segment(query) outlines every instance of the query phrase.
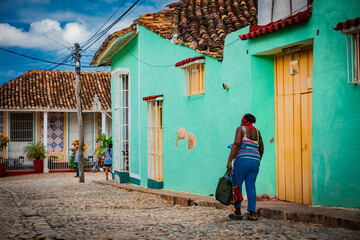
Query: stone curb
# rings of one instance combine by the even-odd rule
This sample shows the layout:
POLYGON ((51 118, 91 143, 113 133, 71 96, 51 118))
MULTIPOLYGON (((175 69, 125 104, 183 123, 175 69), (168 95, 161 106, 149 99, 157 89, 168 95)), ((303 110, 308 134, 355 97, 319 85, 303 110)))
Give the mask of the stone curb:
POLYGON ((292 211, 279 210, 268 208, 259 208, 259 212, 262 217, 275 219, 279 219, 288 220, 296 222, 305 222, 310 223, 321 224, 330 227, 339 227, 354 230, 360 230, 360 220, 337 217, 335 217, 318 213, 312 213, 292 211))
MULTIPOLYGON (((295 211, 288 210, 292 208, 290 203, 285 207, 279 207, 278 203, 283 201, 275 200, 272 208, 271 203, 271 199, 264 198, 264 196, 260 196, 258 205, 260 205, 258 209, 260 216, 267 218, 288 220, 296 222, 305 222, 318 224, 322 224, 329 227, 340 227, 353 230, 360 230, 360 214, 358 219, 356 219, 326 215, 323 211, 316 212, 316 208, 313 208, 312 211, 300 211, 295 207, 295 211), (261 200, 265 203, 269 203, 270 206, 261 206, 261 200)), ((95 183, 112 186, 118 188, 130 191, 135 191, 153 195, 157 195, 166 200, 174 203, 174 205, 189 206, 198 206, 213 207, 221 209, 233 209, 231 205, 227 206, 220 203, 213 197, 187 193, 168 190, 161 190, 153 189, 131 184, 121 184, 110 181, 102 181, 92 181, 95 183)))

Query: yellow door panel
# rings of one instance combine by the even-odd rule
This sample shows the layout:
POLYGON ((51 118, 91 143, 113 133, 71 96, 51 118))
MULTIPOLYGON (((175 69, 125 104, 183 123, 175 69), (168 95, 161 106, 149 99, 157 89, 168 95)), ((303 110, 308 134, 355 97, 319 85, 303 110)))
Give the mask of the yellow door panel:
POLYGON ((297 53, 286 55, 277 56, 274 60, 275 68, 275 108, 276 116, 275 120, 276 134, 276 161, 277 172, 276 176, 277 184, 277 195, 279 199, 300 203, 311 204, 311 171, 311 140, 312 104, 312 76, 313 54, 312 49, 297 53), (290 73, 290 63, 292 60, 291 67, 297 70, 290 73))
POLYGON ((285 187, 286 179, 285 175, 286 171, 285 164, 285 131, 284 126, 285 128, 284 109, 284 96, 279 96, 277 97, 278 101, 277 110, 278 108, 277 117, 277 122, 278 128, 277 130, 278 140, 276 140, 277 148, 278 156, 277 154, 278 169, 277 174, 278 172, 279 186, 279 193, 278 198, 282 200, 286 200, 285 192, 286 194, 285 187))
POLYGON ((295 171, 293 158, 294 160, 294 121, 293 116, 294 118, 293 107, 293 95, 286 95, 284 100, 285 104, 284 106, 285 112, 285 150, 286 180, 286 200, 294 202, 295 200, 295 178, 294 173, 295 171))

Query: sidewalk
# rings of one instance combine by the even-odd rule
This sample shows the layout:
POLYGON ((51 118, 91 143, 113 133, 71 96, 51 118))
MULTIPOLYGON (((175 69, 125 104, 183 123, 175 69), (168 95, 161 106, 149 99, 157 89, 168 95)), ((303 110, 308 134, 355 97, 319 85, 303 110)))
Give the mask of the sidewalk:
MULTIPOLYGON (((360 230, 360 210, 353 210, 323 207, 319 207, 281 201, 276 199, 267 198, 266 196, 260 196, 257 201, 257 206, 260 216, 267 218, 280 219, 295 221, 308 222, 325 225, 331 227, 340 227, 355 230, 360 230)), ((226 206, 220 203, 212 196, 207 196, 168 190, 159 189, 152 189, 132 184, 120 184, 113 181, 100 180, 96 180, 92 182, 100 184, 108 185, 123 189, 130 191, 136 191, 149 194, 157 195, 166 200, 182 206, 202 206, 222 208, 228 208, 229 210, 233 210, 232 206, 226 206)), ((247 202, 245 199, 244 205, 246 208, 247 202)))

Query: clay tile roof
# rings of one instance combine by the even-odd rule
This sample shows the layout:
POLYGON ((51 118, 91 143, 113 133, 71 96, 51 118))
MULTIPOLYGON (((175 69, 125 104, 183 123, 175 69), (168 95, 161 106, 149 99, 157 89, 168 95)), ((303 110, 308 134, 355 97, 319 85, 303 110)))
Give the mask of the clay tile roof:
POLYGON ((186 64, 197 61, 198 60, 205 59, 205 57, 203 56, 198 56, 200 57, 195 57, 186 59, 176 63, 175 66, 176 67, 180 67, 186 64))
POLYGON ((360 17, 358 18, 357 18, 345 21, 346 22, 339 22, 337 25, 334 29, 335 30, 347 30, 351 28, 351 27, 355 27, 360 26, 360 17))
MULTIPOLYGON (((129 32, 137 30, 136 29, 136 25, 134 24, 126 28, 116 32, 108 36, 107 38, 97 51, 94 56, 92 62, 91 61, 90 65, 96 65, 96 61, 100 56, 103 51, 110 45, 113 40, 120 36, 122 36, 129 32)), ((106 64, 109 65, 111 64, 106 64)))
POLYGON ((306 22, 309 20, 312 14, 312 8, 306 9, 308 10, 303 11, 291 16, 284 19, 279 20, 275 22, 272 22, 264 26, 251 26, 249 32, 250 33, 243 34, 238 36, 243 40, 246 40, 255 38, 272 32, 287 28, 287 27, 301 23, 306 22))
MULTIPOLYGON (((14 79, 4 84, 0 85, 0 109, 31 110, 50 110, 54 109, 59 110, 76 110, 75 87, 75 71, 41 70, 37 70, 33 69, 14 79)), ((91 110, 94 95, 97 94, 102 104, 102 109, 107 110, 111 109, 111 72, 90 72, 82 71, 80 77, 82 83, 81 88, 82 106, 83 110, 91 110)))
MULTIPOLYGON (((150 13, 141 15, 139 19, 135 20, 134 23, 138 24, 168 40, 177 44, 189 47, 203 54, 213 57, 223 57, 224 42, 226 35, 242 28, 248 25, 257 25, 257 0, 182 0, 171 4, 166 9, 156 13, 150 13)), ((117 32, 112 35, 119 34, 117 32)))

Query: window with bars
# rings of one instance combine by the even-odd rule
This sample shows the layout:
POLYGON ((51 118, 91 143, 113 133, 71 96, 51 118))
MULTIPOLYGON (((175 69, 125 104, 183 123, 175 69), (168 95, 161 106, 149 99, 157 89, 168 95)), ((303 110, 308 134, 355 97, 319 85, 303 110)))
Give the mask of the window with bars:
POLYGON ((121 77, 121 105, 120 109, 121 113, 121 123, 120 127, 121 131, 121 137, 120 141, 121 147, 122 171, 129 171, 130 143, 130 112, 129 83, 129 79, 128 74, 122 74, 121 77))
POLYGON ((32 142, 34 138, 34 124, 33 113, 11 113, 10 116, 10 138, 12 142, 32 142))
POLYGON ((360 29, 358 32, 346 34, 347 56, 348 81, 349 84, 359 84, 360 82, 360 72, 359 74, 360 66, 360 29))
POLYGON ((148 123, 148 178, 157 181, 163 181, 163 141, 162 118, 162 101, 155 100, 155 101, 147 101, 148 123))
POLYGON ((195 63, 182 68, 183 72, 183 95, 186 96, 192 96, 202 94, 204 94, 205 85, 204 76, 204 63, 195 63))

